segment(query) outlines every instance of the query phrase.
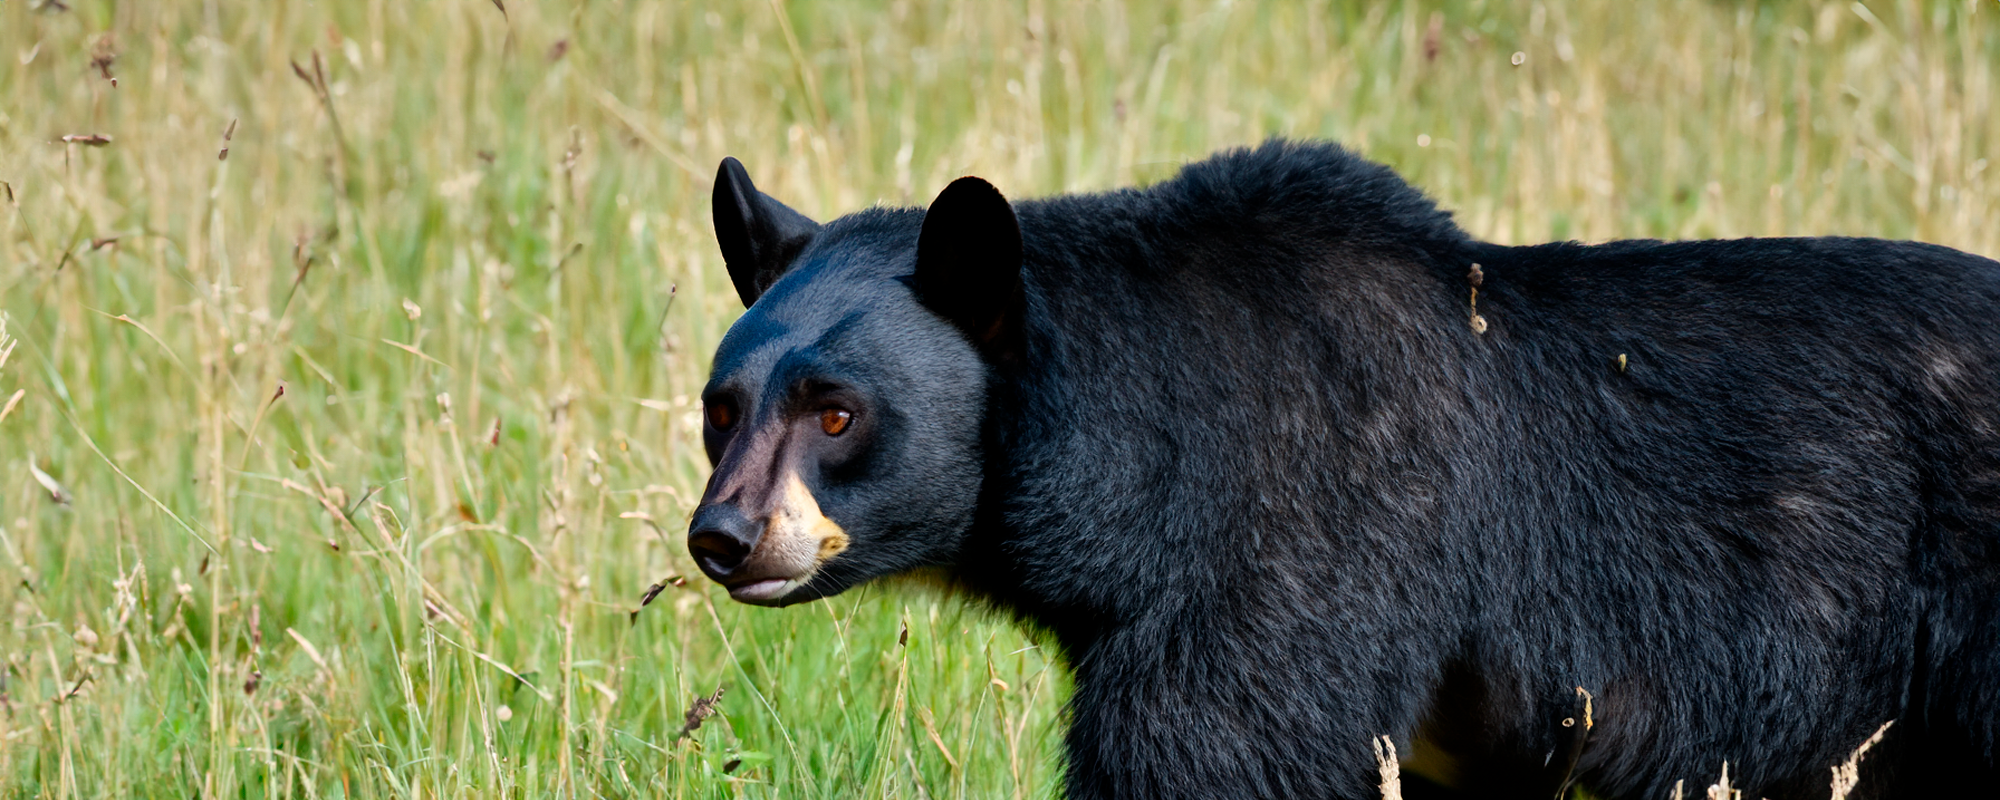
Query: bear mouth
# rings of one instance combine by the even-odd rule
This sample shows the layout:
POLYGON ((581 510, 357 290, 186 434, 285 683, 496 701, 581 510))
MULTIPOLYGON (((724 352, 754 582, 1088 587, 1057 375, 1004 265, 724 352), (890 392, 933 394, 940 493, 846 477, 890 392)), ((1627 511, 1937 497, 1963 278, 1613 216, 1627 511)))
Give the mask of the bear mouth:
POLYGON ((739 583, 726 587, 732 599, 747 604, 769 606, 783 605, 783 599, 804 584, 804 580, 783 578, 767 578, 739 583))

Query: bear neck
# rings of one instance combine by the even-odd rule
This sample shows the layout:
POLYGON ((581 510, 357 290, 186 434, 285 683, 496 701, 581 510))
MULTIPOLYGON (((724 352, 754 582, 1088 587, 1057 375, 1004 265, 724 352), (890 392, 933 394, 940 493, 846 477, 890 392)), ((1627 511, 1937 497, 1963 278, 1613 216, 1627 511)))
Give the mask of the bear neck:
MULTIPOLYGON (((1204 207, 1169 188, 1028 202, 1018 206, 1025 241, 1022 357, 991 372, 986 435, 986 485, 957 570, 972 589, 1052 633, 1069 653, 1085 653, 1108 632, 1154 619, 1195 618, 1220 627, 1247 618, 1259 592, 1315 592, 1329 564, 1288 571, 1286 564, 1344 537, 1326 529, 1347 514, 1372 530, 1383 503, 1352 488, 1371 483, 1333 470, 1413 469, 1452 459, 1468 414, 1450 401, 1449 375, 1469 369, 1463 271, 1479 246, 1453 227, 1422 236, 1327 216, 1324 205, 1266 209, 1248 226, 1215 219, 1242 209, 1204 207), (1324 464, 1291 464, 1282 454, 1305 450, 1325 454, 1324 464), (1294 500, 1302 490, 1321 493, 1328 502, 1306 510, 1294 500)), ((1413 501, 1400 525, 1424 525, 1434 509, 1413 501)))

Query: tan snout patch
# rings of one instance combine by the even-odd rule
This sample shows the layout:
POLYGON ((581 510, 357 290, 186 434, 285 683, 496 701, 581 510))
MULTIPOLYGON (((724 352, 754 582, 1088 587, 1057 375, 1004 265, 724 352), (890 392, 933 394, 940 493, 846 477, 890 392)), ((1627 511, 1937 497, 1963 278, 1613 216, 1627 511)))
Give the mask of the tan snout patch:
POLYGON ((765 537, 772 560, 798 571, 800 581, 806 579, 824 563, 848 548, 850 539, 841 526, 824 516, 811 492, 795 473, 787 475, 779 506, 768 519, 765 537))

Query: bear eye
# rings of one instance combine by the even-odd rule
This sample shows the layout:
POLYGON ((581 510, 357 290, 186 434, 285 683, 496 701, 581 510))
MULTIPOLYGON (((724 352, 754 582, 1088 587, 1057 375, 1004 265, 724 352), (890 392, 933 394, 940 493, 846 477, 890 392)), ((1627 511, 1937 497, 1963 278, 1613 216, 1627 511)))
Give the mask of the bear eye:
POLYGON ((727 431, 735 421, 735 410, 731 404, 725 401, 704 402, 704 413, 706 420, 710 426, 719 431, 727 431))
POLYGON ((839 436, 849 427, 852 417, 851 413, 843 409, 824 409, 820 415, 820 424, 824 433, 829 436, 839 436))

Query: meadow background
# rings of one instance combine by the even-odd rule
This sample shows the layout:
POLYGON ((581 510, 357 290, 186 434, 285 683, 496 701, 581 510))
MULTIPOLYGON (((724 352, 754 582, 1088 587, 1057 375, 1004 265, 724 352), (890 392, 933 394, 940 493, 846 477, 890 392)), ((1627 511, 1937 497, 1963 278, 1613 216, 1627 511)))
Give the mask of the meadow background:
POLYGON ((694 403, 714 344, 740 309, 712 240, 707 193, 719 158, 740 156, 764 189, 821 220, 874 203, 921 204, 956 175, 978 173, 1017 197, 1157 181, 1205 153, 1278 135, 1334 138, 1395 167, 1493 241, 1838 234, 1917 238, 2000 256, 2000 2, 1824 2, 1330 3, 1167 0, 595 2, 0 1, 0 755, 0 795, 28 797, 1048 797, 1058 784, 1063 671, 1029 634, 969 603, 911 587, 881 585, 785 612, 737 606, 691 567, 680 537, 706 474, 694 403), (716 716, 684 735, 690 704, 721 687, 716 716))

